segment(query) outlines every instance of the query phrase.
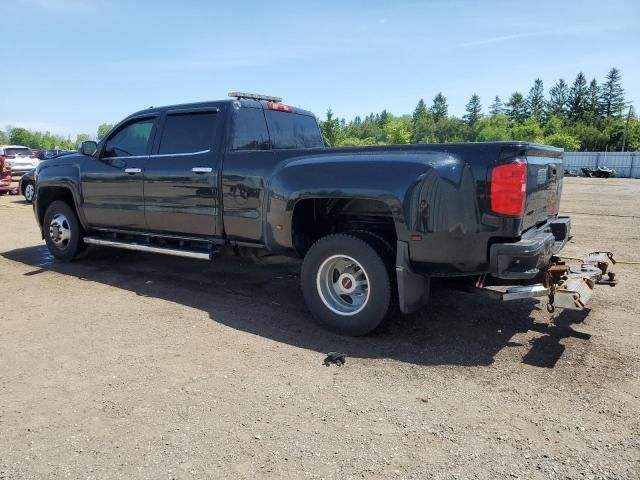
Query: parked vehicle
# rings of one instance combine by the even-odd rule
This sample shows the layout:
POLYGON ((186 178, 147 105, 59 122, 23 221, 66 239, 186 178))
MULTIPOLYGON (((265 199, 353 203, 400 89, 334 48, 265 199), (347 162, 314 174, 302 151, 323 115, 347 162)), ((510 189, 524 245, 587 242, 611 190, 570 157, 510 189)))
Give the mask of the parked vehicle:
POLYGON ((609 178, 615 176, 615 170, 608 168, 609 167, 598 166, 595 170, 588 167, 582 167, 581 170, 586 177, 605 178, 609 178))
MULTIPOLYGON (((90 244, 209 260, 222 253, 252 251, 254 256, 280 254, 303 257, 300 286, 309 309, 319 323, 342 334, 361 335, 372 330, 397 307, 405 314, 427 304, 431 277, 472 276, 485 286, 490 278, 527 285, 558 263, 554 258, 570 237, 570 218, 557 216, 563 176, 562 149, 518 141, 484 143, 342 148, 325 148, 316 119, 310 112, 283 104, 279 98, 235 93, 235 99, 146 109, 124 119, 101 142, 83 142, 79 153, 43 161, 36 170, 35 215, 50 253, 59 260, 72 260, 90 244)), ((563 275, 550 284, 521 287, 510 299, 556 294, 553 305, 582 309, 589 296, 564 287, 563 280, 574 274, 562 266, 563 275)))
POLYGON ((11 167, 8 162, 4 156, 0 155, 0 195, 2 195, 13 191, 15 188, 12 182, 11 167))
POLYGON ((32 203, 35 193, 35 169, 33 169, 23 175, 20 180, 18 190, 19 194, 24 196, 25 200, 29 203, 32 203))
POLYGON ((76 153, 76 151, 67 150, 55 149, 50 149, 48 150, 42 150, 40 151, 40 155, 38 157, 42 160, 48 159, 51 158, 72 153, 76 153))
POLYGON ((4 158, 6 162, 10 165, 13 179, 15 181, 21 177, 25 173, 35 168, 39 164, 39 159, 33 154, 32 150, 24 146, 14 145, 0 145, 0 157, 4 158))

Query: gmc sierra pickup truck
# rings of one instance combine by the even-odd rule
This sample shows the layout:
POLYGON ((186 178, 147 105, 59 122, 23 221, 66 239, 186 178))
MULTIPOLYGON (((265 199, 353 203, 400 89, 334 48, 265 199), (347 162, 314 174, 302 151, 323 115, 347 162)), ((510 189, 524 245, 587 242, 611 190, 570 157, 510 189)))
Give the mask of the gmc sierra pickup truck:
MULTIPOLYGON (((360 335, 370 332, 396 308, 405 314, 426 305, 433 276, 476 276, 481 287, 492 279, 514 283, 515 290, 507 291, 505 299, 547 295, 556 303, 573 272, 554 256, 570 237, 570 218, 557 216, 563 177, 562 149, 516 141, 483 143, 343 148, 325 148, 317 121, 310 112, 283 104, 279 98, 232 92, 232 99, 147 109, 124 118, 101 142, 83 142, 78 153, 41 162, 36 171, 34 212, 49 250, 55 258, 70 261, 91 244, 210 260, 224 252, 302 256, 301 288, 310 312, 320 324, 341 334, 360 335), (544 284, 528 285, 545 274, 550 279, 551 266, 560 272, 544 284)), ((587 282, 582 274, 568 292, 570 300, 556 306, 582 308, 602 268, 587 282)))

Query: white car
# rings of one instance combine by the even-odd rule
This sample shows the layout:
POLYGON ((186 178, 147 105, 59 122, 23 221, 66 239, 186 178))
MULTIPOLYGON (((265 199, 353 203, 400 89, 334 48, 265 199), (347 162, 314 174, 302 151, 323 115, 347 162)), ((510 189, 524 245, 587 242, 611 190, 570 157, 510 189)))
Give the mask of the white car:
POLYGON ((17 181, 22 175, 38 166, 39 160, 28 147, 16 145, 0 145, 0 156, 8 163, 11 168, 11 174, 13 178, 13 181, 17 181))

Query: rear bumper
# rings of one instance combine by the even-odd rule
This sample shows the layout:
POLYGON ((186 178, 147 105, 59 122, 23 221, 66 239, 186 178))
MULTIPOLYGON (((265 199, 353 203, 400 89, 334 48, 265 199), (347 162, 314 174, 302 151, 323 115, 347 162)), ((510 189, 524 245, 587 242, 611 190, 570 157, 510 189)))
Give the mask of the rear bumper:
POLYGON ((526 232, 518 242, 510 243, 493 243, 490 248, 490 273, 495 277, 503 279, 531 279, 538 275, 540 270, 549 264, 551 257, 562 249, 570 237, 571 222, 569 217, 558 217, 541 226, 526 232))

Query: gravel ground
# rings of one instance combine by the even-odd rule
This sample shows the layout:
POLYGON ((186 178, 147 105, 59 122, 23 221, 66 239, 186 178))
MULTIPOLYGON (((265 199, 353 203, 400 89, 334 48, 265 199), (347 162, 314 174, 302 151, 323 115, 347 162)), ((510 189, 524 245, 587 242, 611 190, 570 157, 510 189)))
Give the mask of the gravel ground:
MULTIPOLYGON (((620 286, 598 288, 588 311, 548 314, 542 302, 530 300, 503 305, 485 295, 437 289, 424 312, 392 320, 368 338, 348 339, 327 333, 312 324, 299 290, 296 264, 260 266, 235 258, 206 262, 94 248, 84 260, 68 264, 53 262, 44 248, 30 208, 16 196, 0 196, 0 292, 0 480, 52 478, 104 479, 279 478, 329 478, 640 479, 640 297, 640 266, 616 265, 620 286), (325 367, 321 363, 329 350, 347 353, 346 365, 325 367)), ((640 181, 566 178, 562 210, 572 214, 575 239, 563 252, 577 256, 595 249, 612 249, 620 260, 640 260, 640 181)))

